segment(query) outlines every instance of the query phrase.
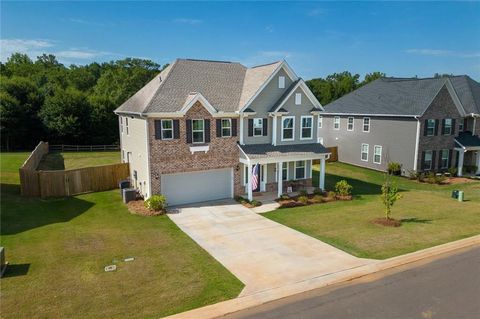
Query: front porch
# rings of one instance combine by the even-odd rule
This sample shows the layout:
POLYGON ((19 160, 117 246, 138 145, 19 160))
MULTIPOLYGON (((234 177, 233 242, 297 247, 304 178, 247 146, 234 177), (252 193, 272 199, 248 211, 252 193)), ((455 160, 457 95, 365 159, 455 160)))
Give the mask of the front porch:
POLYGON ((480 138, 476 136, 469 132, 463 132, 458 135, 455 139, 455 149, 458 153, 457 166, 457 176, 472 175, 480 175, 480 138))
POLYGON ((240 161, 242 165, 242 183, 245 189, 246 197, 250 200, 257 199, 257 193, 268 193, 275 194, 277 198, 284 194, 292 194, 303 189, 312 192, 315 187, 324 190, 325 186, 325 161, 329 158, 330 152, 320 144, 317 143, 313 144, 307 144, 274 146, 270 144, 240 145, 241 153, 240 161), (320 160, 320 166, 318 185, 312 185, 312 164, 313 160, 320 160))

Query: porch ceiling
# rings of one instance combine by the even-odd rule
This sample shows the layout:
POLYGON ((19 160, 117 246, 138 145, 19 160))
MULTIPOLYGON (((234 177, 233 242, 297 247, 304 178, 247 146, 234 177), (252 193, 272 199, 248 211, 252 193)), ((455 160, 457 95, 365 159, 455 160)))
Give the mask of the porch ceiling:
POLYGON ((306 159, 318 159, 329 155, 331 152, 320 143, 312 143, 309 144, 279 145, 275 146, 271 144, 258 144, 240 145, 240 147, 248 159, 255 161, 269 161, 273 162, 284 159, 289 160, 293 158, 306 159))

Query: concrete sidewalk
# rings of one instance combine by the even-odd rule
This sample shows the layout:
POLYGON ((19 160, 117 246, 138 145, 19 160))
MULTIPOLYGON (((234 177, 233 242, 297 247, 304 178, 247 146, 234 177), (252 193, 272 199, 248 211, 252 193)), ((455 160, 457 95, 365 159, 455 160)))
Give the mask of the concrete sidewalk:
POLYGON ((480 246, 480 235, 472 237, 408 254, 347 270, 345 270, 330 274, 267 290, 200 308, 165 317, 169 319, 177 319, 216 318, 242 310, 261 305, 268 302, 304 292, 355 279, 384 270, 396 267, 456 250, 472 246, 480 246))

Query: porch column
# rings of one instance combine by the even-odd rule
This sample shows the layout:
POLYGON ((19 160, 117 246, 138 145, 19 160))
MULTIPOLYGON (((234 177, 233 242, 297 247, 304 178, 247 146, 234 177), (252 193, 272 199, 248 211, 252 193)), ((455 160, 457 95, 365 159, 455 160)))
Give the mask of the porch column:
POLYGON ((477 151, 476 154, 476 163, 477 169, 476 174, 480 174, 480 151, 477 151))
POLYGON ((247 189, 248 195, 248 199, 250 202, 253 198, 252 180, 252 165, 250 161, 249 161, 247 165, 248 176, 247 183, 248 181, 247 189))
POLYGON ((457 176, 461 177, 462 175, 464 159, 464 152, 465 151, 461 150, 457 152, 459 152, 458 162, 457 171, 457 176))
POLYGON ((320 163, 319 180, 319 188, 322 190, 326 189, 325 188, 325 158, 321 158, 323 159, 320 159, 320 163))
POLYGON ((283 162, 278 162, 277 165, 278 178, 277 183, 278 181, 277 190, 277 194, 279 198, 283 193, 283 172, 282 168, 283 166, 283 162))

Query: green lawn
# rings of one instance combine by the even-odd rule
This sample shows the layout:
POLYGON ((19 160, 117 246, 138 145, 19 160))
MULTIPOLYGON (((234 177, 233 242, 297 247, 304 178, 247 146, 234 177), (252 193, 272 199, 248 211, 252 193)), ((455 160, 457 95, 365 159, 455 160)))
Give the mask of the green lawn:
POLYGON ((50 153, 45 156, 40 163, 38 169, 41 170, 56 170, 73 169, 86 167, 120 163, 120 152, 116 151, 106 151, 104 152, 62 152, 64 153, 56 152, 50 153))
MULTIPOLYGON (((1 243, 6 249, 6 257, 10 263, 5 278, 1 278, 1 318, 156 318, 236 297, 243 288, 243 284, 180 230, 166 216, 156 217, 142 217, 130 214, 122 203, 118 190, 83 195, 57 200, 24 199, 19 196, 18 168, 27 157, 28 153, 2 153, 1 158, 1 243), (103 268, 116 260, 132 256, 136 258, 132 263, 118 262, 117 272, 105 273, 103 268)), ((81 153, 74 153, 84 161, 89 162, 81 153)))
MULTIPOLYGON (((423 184, 400 177, 395 178, 403 197, 393 208, 393 218, 403 219, 403 226, 396 228, 385 227, 370 223, 374 218, 383 217, 383 207, 379 197, 383 174, 379 172, 340 163, 327 164, 326 188, 332 190, 337 180, 346 179, 353 187, 354 200, 349 202, 339 202, 278 210, 264 214, 264 216, 326 242, 359 257, 383 259, 471 236, 480 234, 480 182, 452 185, 435 185, 423 184), (450 198, 450 194, 453 189, 464 190, 466 202, 460 203, 450 198)), ((318 179, 318 171, 314 174, 315 184, 318 179)))

